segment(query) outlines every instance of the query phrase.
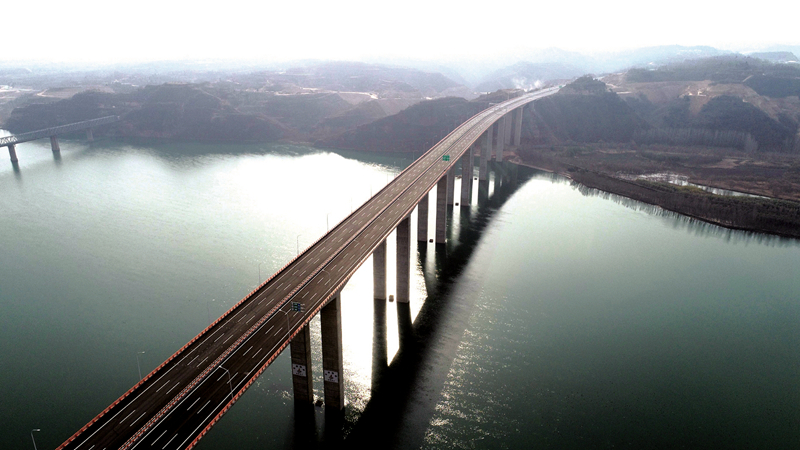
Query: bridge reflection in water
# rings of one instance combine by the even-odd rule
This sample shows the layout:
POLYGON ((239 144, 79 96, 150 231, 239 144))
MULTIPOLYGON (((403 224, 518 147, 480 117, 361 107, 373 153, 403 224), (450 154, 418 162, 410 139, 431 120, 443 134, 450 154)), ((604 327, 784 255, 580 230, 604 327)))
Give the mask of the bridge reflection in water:
MULTIPOLYGON (((513 186, 514 171, 501 164, 506 146, 519 145, 524 107, 535 100, 556 93, 557 89, 546 89, 498 104, 469 119, 408 167, 398 177, 207 328, 59 447, 59 449, 146 448, 157 446, 165 449, 190 448, 212 427, 290 342, 295 402, 310 404, 313 400, 309 323, 318 312, 321 318, 325 411, 339 411, 345 406, 340 291, 361 264, 373 255, 375 299, 386 302, 386 237, 397 228, 397 285, 396 294, 401 342, 399 356, 417 352, 425 327, 411 325, 409 297, 411 214, 419 206, 418 240, 428 246, 428 192, 436 187, 435 226, 433 231, 436 292, 449 269, 444 255, 456 240, 465 241, 472 226, 464 228, 468 215, 466 202, 477 196, 479 202, 474 223, 481 222, 481 200, 487 205, 504 190, 503 185, 513 186), (462 164, 461 202, 454 199, 457 162, 462 164), (472 191, 475 155, 479 161, 477 194, 472 191), (495 159, 494 183, 489 184, 489 160, 495 159), (446 212, 460 203, 457 222, 446 212)), ((385 353, 381 346, 373 351, 380 361, 385 353)), ((377 399, 383 389, 377 388, 377 399)), ((458 252, 459 245, 449 251, 458 252)))
MULTIPOLYGON (((508 163, 490 163, 491 178, 483 182, 484 194, 474 193, 475 205, 448 209, 448 221, 452 224, 450 238, 445 246, 429 246, 420 242, 417 249, 417 263, 421 269, 428 295, 412 324, 410 304, 396 303, 400 348, 390 362, 375 356, 386 354, 386 302, 376 298, 374 305, 373 362, 372 395, 363 412, 349 431, 345 442, 358 448, 374 445, 376 436, 380 436, 381 447, 421 448, 449 371, 435 368, 450 368, 475 304, 475 299, 455 298, 452 294, 452 287, 466 266, 483 233, 495 214, 524 182, 532 176, 533 170, 508 163)), ((325 442, 332 437, 326 433, 325 442)))

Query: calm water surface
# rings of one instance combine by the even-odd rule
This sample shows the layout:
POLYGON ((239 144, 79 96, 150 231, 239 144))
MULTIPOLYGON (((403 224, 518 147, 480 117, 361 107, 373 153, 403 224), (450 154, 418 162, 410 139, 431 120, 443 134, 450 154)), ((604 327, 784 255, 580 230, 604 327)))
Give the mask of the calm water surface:
MULTIPOLYGON (((328 448, 340 441, 400 448, 789 448, 800 442, 800 246, 794 241, 755 237, 693 222, 641 204, 576 187, 546 174, 520 171, 517 184, 491 185, 489 200, 451 215, 454 226, 446 254, 428 246, 418 248, 409 312, 387 303, 386 333, 391 368, 373 373, 373 309, 370 260, 355 275, 342 294, 348 407, 343 425, 325 417, 322 409, 294 411, 288 355, 282 354, 198 446, 206 449, 290 448, 309 443, 328 448)), ((13 168, 5 154, 0 157, 0 436, 4 448, 28 449, 33 427, 39 448, 54 448, 118 397, 192 337, 318 237, 409 164, 411 159, 336 153, 288 145, 241 146, 62 142, 62 157, 55 161, 46 140, 18 145, 19 168, 13 168)), ((394 236, 389 236, 389 274, 393 273, 394 236)), ((321 357, 317 348, 314 374, 321 376, 321 357)), ((315 339, 319 339, 318 323, 311 324, 315 339)))

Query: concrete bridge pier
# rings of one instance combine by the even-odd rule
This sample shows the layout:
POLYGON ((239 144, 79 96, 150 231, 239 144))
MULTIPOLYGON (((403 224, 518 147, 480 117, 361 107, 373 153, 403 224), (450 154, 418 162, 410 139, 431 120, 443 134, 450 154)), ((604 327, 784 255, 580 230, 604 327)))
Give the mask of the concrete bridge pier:
POLYGON ((418 242, 427 242, 428 222, 429 196, 427 193, 421 200, 418 205, 418 230, 417 232, 418 242))
POLYGON ((314 399, 313 388, 311 345, 310 326, 306 324, 297 335, 291 341, 290 346, 294 399, 296 403, 313 403, 314 399))
POLYGON ((8 148, 10 159, 12 163, 16 163, 18 162, 18 158, 16 152, 15 144, 10 144, 9 143, 8 148))
POLYGON ((479 167, 479 181, 488 180, 488 172, 487 167, 489 158, 491 157, 492 147, 492 132, 493 126, 490 126, 485 133, 485 137, 484 144, 481 149, 479 167))
POLYGON ((515 124, 513 145, 519 148, 521 141, 521 137, 522 121, 524 110, 524 106, 515 109, 515 124))
POLYGON ((91 128, 87 128, 86 131, 86 137, 87 141, 92 142, 93 140, 93 133, 91 128))
POLYGON ((447 182, 447 176, 443 176, 437 184, 437 194, 436 217, 435 243, 438 245, 446 243, 446 214, 447 182))
POLYGON ((460 203, 461 207, 468 207, 470 203, 472 182, 473 164, 473 149, 471 146, 470 148, 461 159, 462 174, 460 203))
POLYGON ((453 163, 447 172, 447 206, 453 206, 454 202, 454 193, 455 171, 455 166, 453 163))
POLYGON ((505 130, 506 124, 505 114, 501 119, 497 121, 498 127, 497 139, 497 143, 495 151, 495 161, 503 161, 503 154, 505 143, 505 138, 506 134, 505 130))
POLYGON ((519 108, 516 108, 507 114, 510 118, 510 129, 509 131, 510 137, 507 142, 510 146, 514 145, 514 141, 513 137, 515 136, 517 128, 517 120, 518 112, 519 108))
POLYGON ((397 249, 396 274, 397 278, 396 285, 396 299, 398 303, 409 303, 410 298, 410 217, 409 215, 398 224, 396 235, 397 243, 397 249))
POLYGON ((377 246, 373 252, 373 281, 374 300, 386 301, 387 297, 386 290, 387 292, 387 248, 386 239, 382 243, 377 246))
POLYGON ((320 311, 322 345, 324 392, 326 409, 337 410, 342 410, 345 404, 343 384, 344 386, 341 315, 341 292, 337 292, 320 311))
POLYGON ((513 130, 513 122, 514 124, 513 116, 514 112, 512 111, 504 115, 504 121, 506 122, 505 127, 505 133, 506 131, 504 142, 506 146, 510 146, 512 142, 513 130))
POLYGON ((56 154, 60 152, 60 147, 58 141, 57 136, 50 136, 51 145, 51 149, 54 154, 56 154))

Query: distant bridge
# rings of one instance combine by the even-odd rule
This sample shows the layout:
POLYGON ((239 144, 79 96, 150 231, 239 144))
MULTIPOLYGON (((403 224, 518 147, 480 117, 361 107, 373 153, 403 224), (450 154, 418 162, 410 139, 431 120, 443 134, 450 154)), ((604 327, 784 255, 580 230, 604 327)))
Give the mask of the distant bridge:
POLYGON ((51 143, 51 148, 54 153, 60 152, 57 136, 63 134, 86 129, 87 140, 93 141, 92 128, 103 125, 115 122, 120 120, 119 116, 107 116, 99 118, 54 127, 8 136, 0 137, 0 147, 6 146, 9 150, 10 160, 14 163, 18 162, 16 151, 17 144, 43 138, 50 137, 51 143))
POLYGON ((461 206, 468 206, 471 200, 475 150, 480 150, 479 180, 488 180, 488 163, 493 153, 495 160, 503 161, 505 146, 520 144, 523 108, 529 103, 557 92, 558 87, 535 92, 492 106, 469 119, 435 145, 365 203, 219 318, 61 445, 57 450, 150 449, 187 449, 194 446, 284 349, 291 344, 291 359, 295 402, 313 402, 310 330, 308 324, 317 313, 321 314, 324 396, 326 408, 339 411, 345 405, 340 296, 341 290, 359 267, 372 255, 374 266, 374 299, 386 301, 387 237, 396 229, 397 248, 396 301, 408 304, 410 296, 411 212, 418 208, 418 241, 428 243, 429 192, 435 187, 437 191, 434 238, 436 244, 446 244, 446 208, 454 203, 455 164, 461 160, 461 206))

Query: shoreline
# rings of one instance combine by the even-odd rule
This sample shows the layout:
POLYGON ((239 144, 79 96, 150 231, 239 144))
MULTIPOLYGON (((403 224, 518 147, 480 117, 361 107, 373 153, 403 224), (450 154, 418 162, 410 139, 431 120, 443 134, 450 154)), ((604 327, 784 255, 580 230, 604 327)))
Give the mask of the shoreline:
MULTIPOLYGON (((522 166, 559 175, 589 188, 603 191, 659 207, 665 210, 728 229, 751 233, 764 234, 791 239, 800 239, 800 217, 794 217, 790 224, 783 223, 778 226, 756 226, 747 224, 745 220, 725 220, 710 214, 706 215, 691 211, 693 205, 687 205, 686 209, 678 206, 688 195, 700 199, 706 203, 715 203, 709 199, 725 196, 708 193, 704 194, 702 198, 696 195, 682 193, 677 186, 671 191, 654 189, 642 184, 616 178, 597 172, 573 166, 566 167, 566 171, 525 161, 516 156, 506 161, 522 166)), ((758 215, 761 204, 755 204, 746 200, 740 202, 747 197, 727 197, 726 203, 737 203, 747 211, 737 211, 737 216, 748 216, 752 219, 761 219, 768 223, 775 222, 770 218, 765 218, 758 215)), ((762 199, 760 203, 769 202, 781 203, 787 201, 770 197, 762 199)), ((714 208, 710 208, 710 212, 714 212, 714 208)))

